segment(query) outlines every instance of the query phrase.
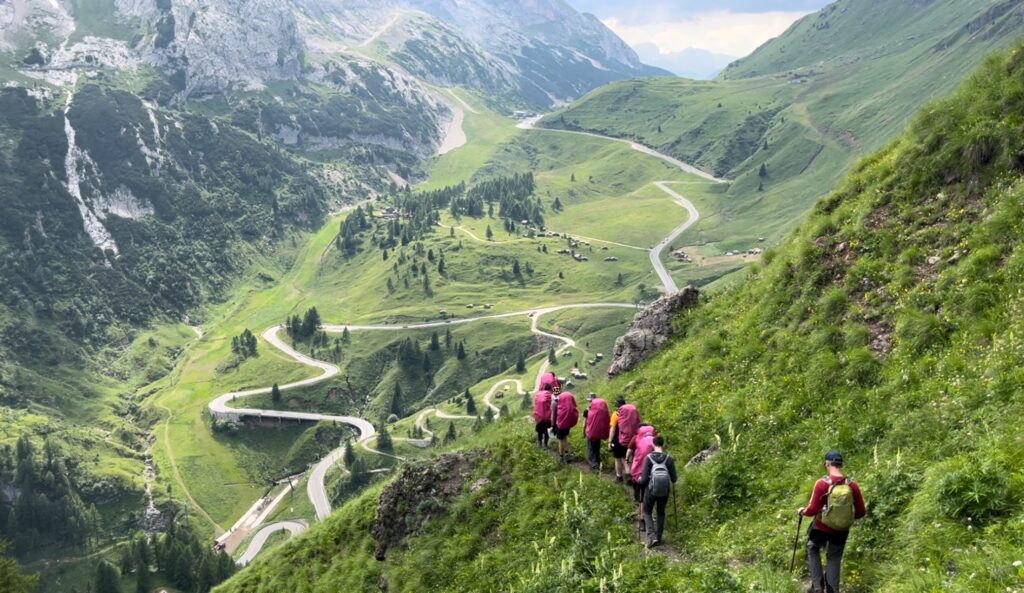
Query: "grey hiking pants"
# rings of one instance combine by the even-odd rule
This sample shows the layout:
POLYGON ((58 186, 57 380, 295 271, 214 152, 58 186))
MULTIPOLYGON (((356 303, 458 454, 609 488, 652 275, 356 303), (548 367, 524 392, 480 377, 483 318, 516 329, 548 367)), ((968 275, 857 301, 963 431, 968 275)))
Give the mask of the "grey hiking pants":
POLYGON ((849 532, 826 532, 819 529, 813 523, 808 531, 807 550, 807 555, 810 579, 812 587, 815 592, 839 593, 840 578, 842 558, 849 532), (821 552, 824 548, 827 558, 824 573, 822 567, 821 552))
POLYGON ((652 496, 649 492, 644 495, 642 505, 644 518, 648 541, 662 541, 666 515, 666 509, 669 496, 659 497, 652 496), (656 506, 657 510, 657 521, 656 525, 652 515, 656 506))

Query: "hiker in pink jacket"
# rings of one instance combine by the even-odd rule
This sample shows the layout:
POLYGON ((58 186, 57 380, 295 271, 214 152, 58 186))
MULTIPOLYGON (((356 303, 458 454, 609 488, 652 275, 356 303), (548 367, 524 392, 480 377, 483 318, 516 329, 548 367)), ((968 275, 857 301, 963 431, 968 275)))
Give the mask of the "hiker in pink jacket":
POLYGON ((559 442, 558 448, 560 459, 567 464, 569 460, 569 447, 568 438, 571 429, 577 425, 579 418, 579 410, 574 395, 570 392, 566 391, 559 394, 554 401, 554 407, 552 411, 552 422, 555 428, 555 435, 559 442))
POLYGON ((533 415, 538 445, 542 448, 547 448, 549 441, 549 430, 551 427, 551 414, 553 395, 549 389, 542 389, 536 393, 534 404, 533 415))
POLYGON ((653 439, 657 434, 653 426, 644 424, 640 427, 633 442, 630 447, 631 462, 630 471, 633 487, 634 501, 640 504, 643 502, 643 494, 644 490, 640 485, 640 480, 643 473, 644 463, 647 457, 654 449, 653 439))
POLYGON ((590 405, 589 409, 584 412, 585 424, 585 434, 587 441, 587 455, 591 468, 597 472, 600 468, 601 442, 609 438, 610 432, 610 414, 607 402, 603 399, 597 398, 595 394, 589 395, 590 405))

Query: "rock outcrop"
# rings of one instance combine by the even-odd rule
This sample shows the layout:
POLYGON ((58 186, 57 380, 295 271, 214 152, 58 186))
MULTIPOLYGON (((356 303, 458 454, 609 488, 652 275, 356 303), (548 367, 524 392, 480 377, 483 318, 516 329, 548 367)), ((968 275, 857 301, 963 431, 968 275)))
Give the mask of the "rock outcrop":
POLYGON ((385 487, 380 496, 376 517, 370 531, 377 542, 375 553, 376 560, 385 561, 388 549, 401 544, 405 538, 417 533, 434 518, 447 513, 450 504, 461 492, 467 480, 472 476, 475 465, 473 457, 464 453, 452 453, 427 463, 404 467, 396 479, 385 487))
POLYGON ((680 310, 691 307, 697 303, 700 294, 699 289, 689 286, 673 294, 662 297, 637 314, 626 333, 616 341, 613 359, 607 373, 613 376, 632 369, 656 352, 669 338, 673 332, 672 322, 675 315, 680 310))

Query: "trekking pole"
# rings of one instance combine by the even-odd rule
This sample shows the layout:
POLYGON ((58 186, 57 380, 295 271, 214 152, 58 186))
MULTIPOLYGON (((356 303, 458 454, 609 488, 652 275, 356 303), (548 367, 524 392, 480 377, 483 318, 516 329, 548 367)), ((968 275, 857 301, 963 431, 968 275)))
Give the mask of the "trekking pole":
POLYGON ((800 514, 797 527, 790 569, 790 574, 792 574, 795 568, 796 558, 798 547, 799 537, 801 530, 802 526, 803 514, 800 514))

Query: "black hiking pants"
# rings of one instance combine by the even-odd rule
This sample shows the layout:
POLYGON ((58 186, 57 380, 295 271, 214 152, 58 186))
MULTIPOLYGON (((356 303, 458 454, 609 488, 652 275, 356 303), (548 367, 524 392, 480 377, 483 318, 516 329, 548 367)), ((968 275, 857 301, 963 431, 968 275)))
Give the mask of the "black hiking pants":
POLYGON ((549 442, 549 430, 552 425, 548 422, 540 422, 535 425, 537 436, 538 446, 547 447, 549 442))
POLYGON ((648 492, 644 494, 642 505, 645 525, 649 542, 662 541, 666 516, 666 507, 670 496, 655 497, 648 492), (657 520, 656 525, 652 515, 656 506, 657 512, 657 520))
POLYGON ((587 458, 592 469, 596 470, 600 468, 601 456, 601 440, 597 440, 587 439, 587 458))
POLYGON ((842 558, 849 533, 848 531, 835 532, 826 532, 819 529, 812 523, 808 531, 807 554, 810 579, 812 587, 815 592, 839 593, 840 578, 842 558), (827 556, 824 574, 822 569, 821 554, 823 548, 827 556))

